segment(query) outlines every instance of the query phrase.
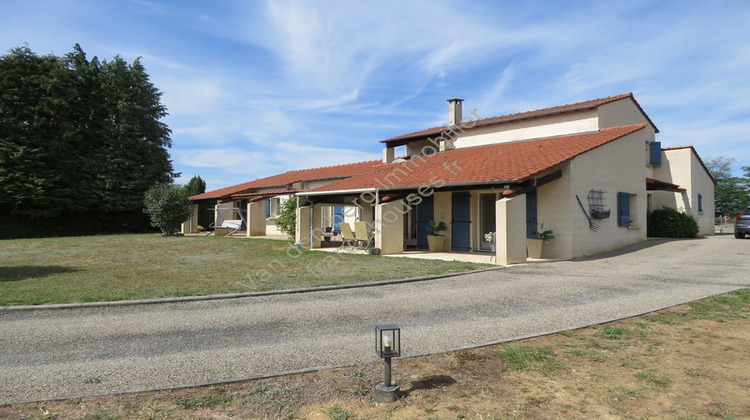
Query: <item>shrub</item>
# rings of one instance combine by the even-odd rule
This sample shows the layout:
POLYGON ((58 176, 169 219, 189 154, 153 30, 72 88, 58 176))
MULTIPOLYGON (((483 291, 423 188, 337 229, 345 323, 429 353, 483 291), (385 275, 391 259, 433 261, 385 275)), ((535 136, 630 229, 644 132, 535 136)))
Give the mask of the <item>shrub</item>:
POLYGON ((291 198, 283 202, 276 220, 276 224, 280 231, 288 235, 292 238, 294 238, 296 233, 296 219, 297 197, 293 195, 291 198))
POLYGON ((663 208, 652 212, 649 216, 648 228, 649 232, 649 236, 659 237, 682 238, 692 238, 697 237, 699 230, 697 222, 694 218, 683 211, 679 211, 673 208, 663 207, 663 208))
POLYGON ((181 223, 188 219, 190 215, 190 204, 187 198, 187 194, 184 188, 171 184, 155 184, 144 194, 144 212, 150 216, 152 226, 157 227, 161 230, 164 235, 170 236, 179 232, 181 223))

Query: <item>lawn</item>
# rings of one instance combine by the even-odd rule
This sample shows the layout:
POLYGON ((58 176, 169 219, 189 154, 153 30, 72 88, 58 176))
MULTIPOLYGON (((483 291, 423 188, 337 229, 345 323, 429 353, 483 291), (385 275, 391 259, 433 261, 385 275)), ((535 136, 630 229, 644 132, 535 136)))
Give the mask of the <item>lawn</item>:
POLYGON ((208 236, 196 237, 164 237, 154 234, 10 240, 0 241, 0 306, 124 300, 279 290, 381 281, 470 271, 490 266, 482 264, 347 254, 297 250, 289 242, 266 239, 229 238, 208 236))

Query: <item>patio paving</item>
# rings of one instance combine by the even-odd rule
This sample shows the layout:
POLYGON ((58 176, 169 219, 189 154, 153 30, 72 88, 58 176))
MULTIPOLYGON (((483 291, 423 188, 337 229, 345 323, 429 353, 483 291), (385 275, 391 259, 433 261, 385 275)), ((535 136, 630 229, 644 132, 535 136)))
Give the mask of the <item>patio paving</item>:
MULTIPOLYGON (((432 252, 425 250, 410 250, 401 254, 383 255, 383 257, 398 258, 412 258, 451 261, 457 261, 488 264, 495 264, 496 260, 491 253, 487 252, 432 252)), ((346 253, 367 254, 366 250, 353 248, 342 248, 338 247, 331 247, 315 248, 316 251, 332 252, 337 253, 341 252, 346 253)), ((544 259, 528 259, 526 263, 543 262, 548 262, 554 260, 544 259)))

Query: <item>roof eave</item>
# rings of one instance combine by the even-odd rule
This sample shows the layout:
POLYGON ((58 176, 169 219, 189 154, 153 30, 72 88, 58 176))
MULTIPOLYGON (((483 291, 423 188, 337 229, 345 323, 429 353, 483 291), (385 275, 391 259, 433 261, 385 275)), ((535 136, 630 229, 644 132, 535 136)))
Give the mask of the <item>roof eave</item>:
POLYGON ((439 186, 427 185, 415 185, 392 187, 387 188, 377 187, 372 187, 355 189, 307 192, 300 192, 295 195, 302 196, 344 195, 359 194, 366 192, 386 192, 409 191, 418 190, 422 188, 430 188, 440 190, 455 188, 481 186, 516 185, 526 181, 528 178, 523 179, 482 181, 459 183, 447 183, 439 186))

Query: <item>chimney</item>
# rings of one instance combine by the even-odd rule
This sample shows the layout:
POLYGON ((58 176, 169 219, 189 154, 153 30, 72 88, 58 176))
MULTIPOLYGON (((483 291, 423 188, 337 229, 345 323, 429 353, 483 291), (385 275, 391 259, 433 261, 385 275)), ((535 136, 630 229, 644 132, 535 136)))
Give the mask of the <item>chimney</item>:
POLYGON ((395 159, 395 148, 393 147, 386 147, 383 151, 383 155, 382 162, 385 163, 392 163, 395 159))
POLYGON ((454 98, 448 100, 449 105, 448 120, 448 125, 453 126, 460 125, 462 121, 462 105, 463 99, 454 98))

